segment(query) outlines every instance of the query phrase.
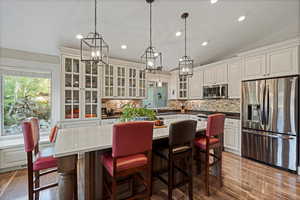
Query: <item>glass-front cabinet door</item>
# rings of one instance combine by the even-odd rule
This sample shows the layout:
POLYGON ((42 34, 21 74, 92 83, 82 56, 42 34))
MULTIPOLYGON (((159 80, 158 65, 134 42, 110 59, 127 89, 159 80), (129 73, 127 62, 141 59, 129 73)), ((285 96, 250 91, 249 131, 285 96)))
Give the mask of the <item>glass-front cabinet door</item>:
POLYGON ((99 78, 101 75, 100 66, 94 63, 90 62, 81 62, 79 57, 66 56, 64 54, 62 57, 62 107, 62 120, 78 120, 93 119, 100 118, 100 108, 99 108, 101 104, 100 100, 100 85, 99 78))
POLYGON ((84 95, 84 105, 83 110, 84 108, 84 114, 83 118, 88 119, 94 118, 98 118, 99 112, 98 114, 99 108, 99 95, 100 97, 99 90, 99 80, 98 82, 99 76, 99 67, 96 63, 90 62, 85 62, 84 67, 84 91, 83 89, 84 95))
POLYGON ((105 65, 104 70, 104 97, 113 97, 114 95, 114 66, 110 65, 105 65))
POLYGON ((188 81, 187 77, 179 77, 179 98, 182 99, 186 99, 188 94, 188 81))
POLYGON ((64 58, 63 63, 64 63, 63 67, 63 71, 64 79, 63 77, 64 91, 64 109, 63 107, 64 113, 64 118, 67 119, 79 119, 81 110, 80 109, 80 78, 80 63, 79 59, 69 58, 64 58))
POLYGON ((137 93, 137 70, 134 68, 129 68, 129 97, 135 97, 137 96, 136 91, 137 93))
POLYGON ((126 95, 126 87, 125 82, 126 76, 125 71, 125 67, 117 67, 117 96, 120 97, 125 97, 126 95))
POLYGON ((146 97, 146 74, 144 70, 139 70, 139 97, 146 97))

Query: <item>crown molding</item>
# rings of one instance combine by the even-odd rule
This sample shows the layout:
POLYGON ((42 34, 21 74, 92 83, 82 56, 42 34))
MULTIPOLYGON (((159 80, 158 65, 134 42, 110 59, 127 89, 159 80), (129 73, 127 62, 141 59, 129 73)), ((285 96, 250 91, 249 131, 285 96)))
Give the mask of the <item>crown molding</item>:
MULTIPOLYGON (((111 64, 117 66, 121 66, 134 67, 141 68, 143 67, 143 63, 136 62, 134 61, 130 61, 122 59, 117 58, 109 57, 109 64, 111 64)), ((80 57, 80 51, 81 50, 72 48, 66 47, 61 47, 59 48, 61 55, 67 55, 75 57, 80 57)), ((86 55, 89 53, 86 51, 84 51, 84 55, 86 55)))

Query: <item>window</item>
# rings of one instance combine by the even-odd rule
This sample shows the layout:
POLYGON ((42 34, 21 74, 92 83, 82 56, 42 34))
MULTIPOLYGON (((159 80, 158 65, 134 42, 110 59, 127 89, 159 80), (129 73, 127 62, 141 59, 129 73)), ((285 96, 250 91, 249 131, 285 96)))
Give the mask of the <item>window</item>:
POLYGON ((22 76, 8 75, 3 75, 1 80, 2 90, 2 100, 1 125, 1 130, 2 136, 6 136, 17 135, 22 134, 21 123, 24 119, 31 117, 37 117, 40 122, 40 131, 42 132, 49 131, 51 124, 51 79, 43 77, 22 76))

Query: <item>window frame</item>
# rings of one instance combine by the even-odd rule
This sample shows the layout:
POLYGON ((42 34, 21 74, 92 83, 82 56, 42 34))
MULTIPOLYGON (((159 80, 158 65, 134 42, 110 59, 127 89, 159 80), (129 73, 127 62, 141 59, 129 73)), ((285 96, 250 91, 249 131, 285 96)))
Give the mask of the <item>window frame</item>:
MULTIPOLYGON (((23 76, 35 78, 48 78, 50 81, 50 96, 51 114, 50 118, 51 124, 52 126, 54 120, 53 105, 54 100, 53 95, 53 87, 54 89, 53 82, 53 73, 50 71, 43 71, 37 72, 27 71, 23 69, 19 69, 21 68, 11 70, 9 69, 2 69, 0 66, 0 86, 1 84, 0 91, 0 140, 14 139, 18 139, 23 137, 22 134, 14 135, 3 135, 4 131, 4 76, 23 76)), ((44 131, 39 133, 41 137, 49 135, 50 131, 44 131)))

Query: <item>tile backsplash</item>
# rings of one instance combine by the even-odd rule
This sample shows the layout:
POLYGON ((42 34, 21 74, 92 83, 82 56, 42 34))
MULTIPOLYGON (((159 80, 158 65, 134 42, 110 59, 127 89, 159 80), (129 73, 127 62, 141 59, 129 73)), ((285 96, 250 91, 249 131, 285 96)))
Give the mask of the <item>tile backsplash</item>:
POLYGON ((113 109, 115 113, 116 112, 121 112, 122 108, 124 105, 129 103, 132 104, 137 105, 135 106, 140 107, 142 105, 142 101, 140 100, 123 100, 107 99, 102 99, 102 106, 103 108, 107 108, 109 110, 113 109))
POLYGON ((215 100, 193 100, 183 101, 173 100, 169 101, 169 107, 175 109, 180 109, 181 105, 185 105, 186 110, 193 110, 210 111, 229 112, 240 112, 240 99, 217 99, 215 100))

